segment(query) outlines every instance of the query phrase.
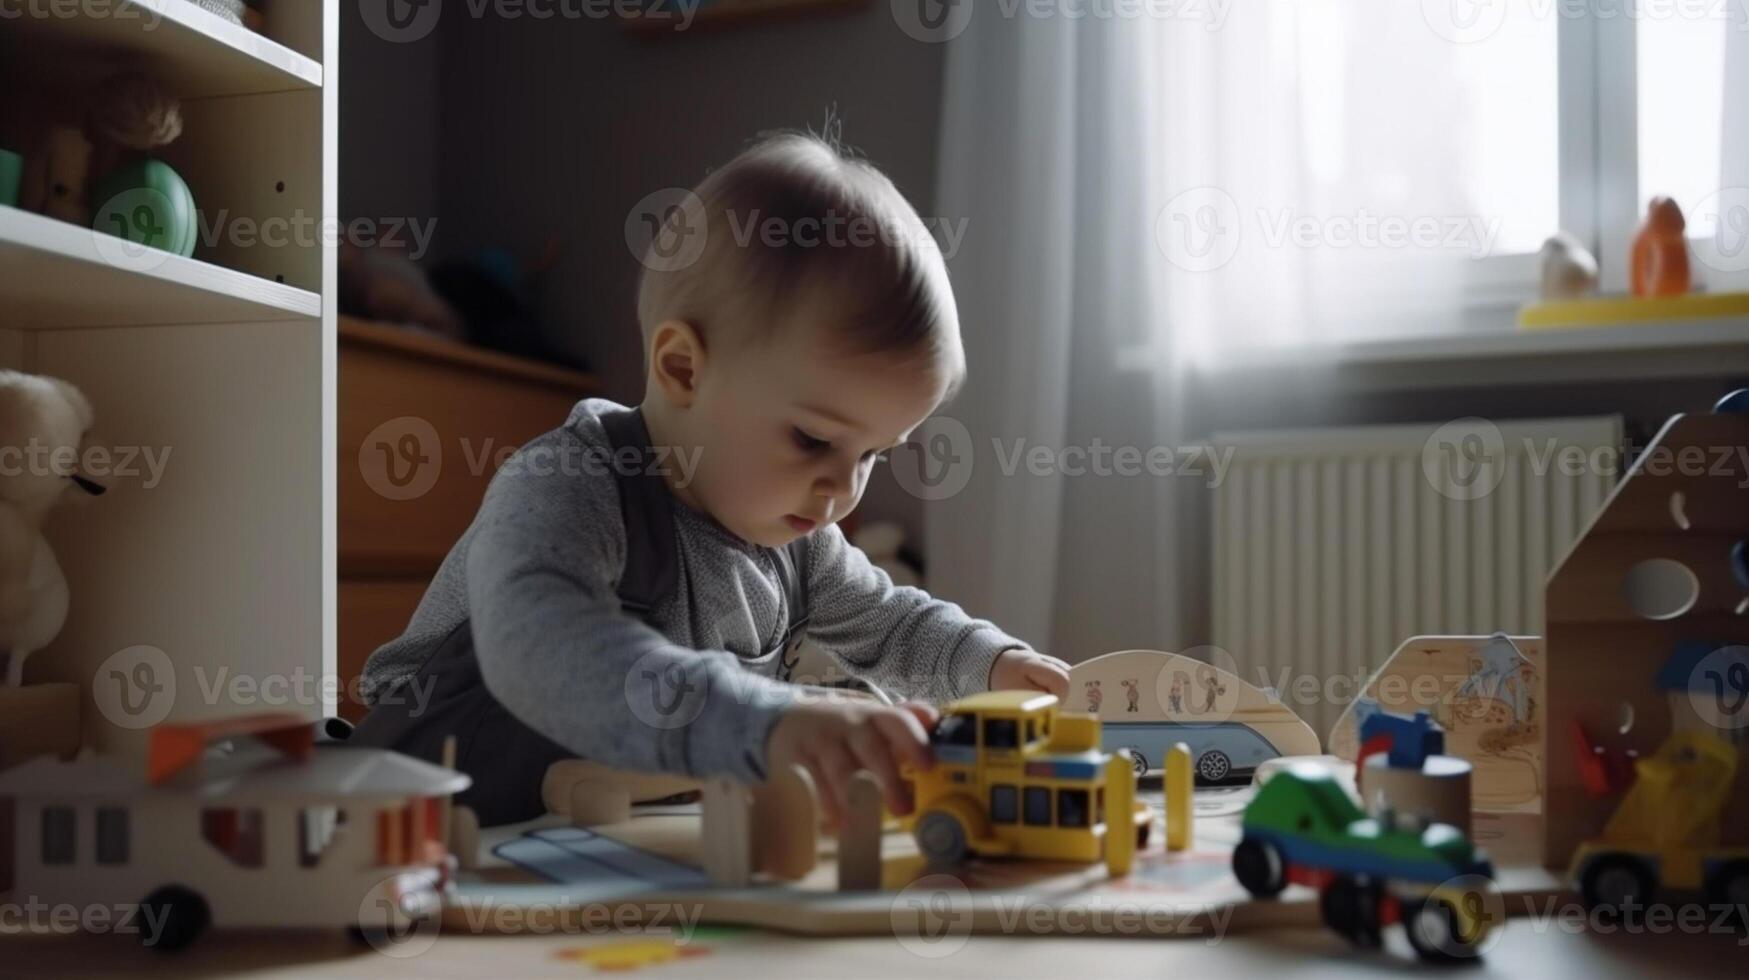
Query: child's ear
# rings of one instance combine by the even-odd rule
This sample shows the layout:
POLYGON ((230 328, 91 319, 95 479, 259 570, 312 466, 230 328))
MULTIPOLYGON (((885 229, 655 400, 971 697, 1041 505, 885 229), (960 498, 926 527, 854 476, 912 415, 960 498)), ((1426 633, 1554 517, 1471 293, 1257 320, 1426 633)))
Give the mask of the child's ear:
POLYGON ((661 322, 652 336, 650 362, 655 383, 660 386, 671 404, 680 408, 689 408, 695 399, 706 363, 706 353, 702 339, 691 324, 678 320, 661 322))

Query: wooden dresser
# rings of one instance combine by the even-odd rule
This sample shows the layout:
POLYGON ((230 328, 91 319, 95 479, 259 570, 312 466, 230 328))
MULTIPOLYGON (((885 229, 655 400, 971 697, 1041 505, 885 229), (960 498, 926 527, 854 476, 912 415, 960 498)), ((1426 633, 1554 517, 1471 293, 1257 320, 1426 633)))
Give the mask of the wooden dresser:
POLYGON ((562 423, 577 400, 600 393, 596 380, 587 374, 488 351, 378 323, 341 317, 339 321, 338 494, 338 666, 344 685, 340 715, 356 722, 365 712, 356 700, 356 681, 370 652, 402 632, 437 568, 472 519, 493 472, 510 451, 562 423))

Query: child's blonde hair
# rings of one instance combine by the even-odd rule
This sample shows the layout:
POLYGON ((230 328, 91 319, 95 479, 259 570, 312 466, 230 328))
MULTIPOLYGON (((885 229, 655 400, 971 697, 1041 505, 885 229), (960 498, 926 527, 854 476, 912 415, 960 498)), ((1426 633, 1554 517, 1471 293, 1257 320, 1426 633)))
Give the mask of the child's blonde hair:
POLYGON ((910 204, 878 168, 840 148, 835 141, 810 134, 786 133, 764 138, 700 182, 688 204, 674 210, 652 241, 640 287, 638 312, 646 349, 657 326, 672 319, 690 323, 708 343, 758 344, 771 340, 799 314, 820 317, 846 354, 885 353, 928 360, 947 372, 951 389, 962 381, 965 367, 956 308, 941 251, 910 204), (692 261, 677 263, 659 258, 683 253, 686 237, 702 230, 705 242, 692 261))

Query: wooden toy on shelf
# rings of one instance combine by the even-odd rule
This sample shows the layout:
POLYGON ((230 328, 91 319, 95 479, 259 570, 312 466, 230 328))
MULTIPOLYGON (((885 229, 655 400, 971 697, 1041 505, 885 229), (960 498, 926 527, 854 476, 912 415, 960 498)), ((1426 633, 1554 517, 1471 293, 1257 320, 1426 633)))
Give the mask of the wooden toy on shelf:
POLYGON ((1231 860, 1238 881, 1257 898, 1274 898, 1291 882, 1319 889, 1321 914, 1327 926, 1360 946, 1379 946, 1382 927, 1401 921, 1415 953, 1430 962, 1474 958, 1495 922, 1484 901, 1495 873, 1490 861, 1456 828, 1447 824, 1404 821, 1389 811, 1368 818, 1328 773, 1315 767, 1296 767, 1272 776, 1246 809, 1241 839, 1231 860))
POLYGON ((438 915, 452 873, 441 835, 444 801, 469 785, 468 776, 386 750, 316 744, 310 720, 291 714, 270 714, 214 722, 159 726, 152 730, 146 772, 136 772, 113 758, 85 757, 68 763, 43 756, 0 775, 0 797, 12 797, 16 818, 11 842, 16 891, 52 904, 114 907, 119 903, 141 903, 143 944, 165 950, 181 948, 210 927, 348 928, 368 934, 438 915), (215 739, 254 739, 225 753, 208 751, 215 739))
POLYGON ((1055 695, 1020 691, 997 691, 975 695, 947 705, 931 737, 937 763, 927 772, 903 771, 914 787, 915 812, 905 823, 913 828, 920 851, 933 866, 956 866, 973 854, 1088 862, 1104 860, 1111 876, 1127 874, 1137 850, 1145 847, 1152 819, 1151 809, 1136 799, 1136 778, 1132 762, 1123 752, 1113 753, 1100 749, 1100 722, 1095 716, 1059 711, 1055 695))
MULTIPOLYGON (((1580 844, 1604 836, 1623 780, 1600 779, 1600 758, 1646 757, 1678 730, 1708 730, 1739 752, 1749 721, 1749 667, 1732 672, 1733 652, 1749 644, 1748 588, 1734 574, 1732 553, 1749 534, 1749 414, 1742 409, 1749 398, 1740 391, 1721 400, 1715 412, 1673 416, 1610 493, 1588 527, 1550 574, 1545 595, 1547 633, 1540 695, 1547 708, 1543 737, 1544 862, 1549 868, 1569 869, 1580 844), (1671 669, 1671 657, 1690 657, 1671 669)), ((1749 845, 1749 766, 1738 765, 1722 804, 1720 846, 1749 845)))
POLYGON ((1645 219, 1632 244, 1630 263, 1631 291, 1637 297, 1659 297, 1685 294, 1691 289, 1691 276, 1688 248, 1685 236, 1686 223, 1680 207, 1670 197, 1656 196, 1650 201, 1645 219))
POLYGON ((1281 756, 1317 754, 1321 749, 1317 735, 1278 699, 1219 666, 1178 654, 1143 649, 1105 654, 1074 665, 1070 672, 1070 702, 1097 716, 1102 724, 1102 747, 1109 752, 1128 749, 1140 775, 1163 768, 1168 750, 1180 741, 1190 747, 1198 782, 1212 784, 1248 776, 1264 761, 1281 756))
POLYGON ((1544 702, 1539 693, 1544 646, 1541 638, 1497 633, 1490 636, 1416 636, 1402 642, 1331 728, 1328 741, 1331 754, 1358 763, 1361 755, 1360 724, 1379 711, 1408 715, 1425 710, 1443 731, 1444 752, 1467 761, 1473 766, 1472 799, 1477 810, 1536 810, 1540 805, 1539 789, 1543 755, 1544 702))

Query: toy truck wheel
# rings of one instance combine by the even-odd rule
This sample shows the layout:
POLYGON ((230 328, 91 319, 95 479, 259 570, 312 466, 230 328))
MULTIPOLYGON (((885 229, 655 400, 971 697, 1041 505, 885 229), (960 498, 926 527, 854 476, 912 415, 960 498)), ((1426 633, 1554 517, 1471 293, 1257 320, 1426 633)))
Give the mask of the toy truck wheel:
POLYGON ((1284 864, 1279 850, 1269 842, 1253 837, 1245 837, 1234 850, 1232 863, 1235 876, 1243 887, 1256 898, 1273 898, 1281 892, 1287 884, 1284 864))
POLYGON ((920 851, 930 865, 943 867, 957 865, 963 862, 969 850, 966 828, 956 816, 944 810, 933 810, 923 815, 916 825, 915 836, 920 851))
POLYGON ((1320 912, 1325 925, 1333 931, 1359 946, 1376 947, 1381 945, 1380 911, 1382 895, 1378 885, 1343 874, 1326 886, 1320 897, 1320 912))
MULTIPOLYGON (((1749 908, 1749 862, 1739 861, 1722 866, 1710 877, 1707 889, 1709 901, 1714 905, 1735 906, 1741 911, 1749 908)), ((1734 922, 1743 923, 1742 914, 1730 918, 1734 922)))
POLYGON ((1644 908, 1650 900, 1656 885, 1653 875, 1643 862, 1625 855, 1613 855, 1599 858, 1591 862, 1584 870, 1580 884, 1583 897, 1588 907, 1621 910, 1632 907, 1644 908))
POLYGON ((165 952, 172 952, 188 946, 206 930, 211 920, 209 905, 199 893, 179 884, 157 888, 141 903, 141 943, 146 947, 165 952))
POLYGON ((1445 963, 1463 961, 1478 956, 1481 943, 1486 936, 1485 928, 1473 937, 1464 937, 1457 910, 1447 901, 1437 898, 1430 898, 1424 901, 1406 903, 1403 913, 1405 932, 1409 942, 1419 958, 1428 963, 1445 963))
POLYGON ((1197 773, 1207 783, 1216 783, 1226 778, 1231 773, 1231 766, 1229 758, 1223 753, 1217 750, 1212 750, 1203 754, 1197 761, 1197 773))
POLYGON ((1128 750, 1131 754, 1132 762, 1132 766, 1138 778, 1145 776, 1149 771, 1148 763, 1140 750, 1134 747, 1129 747, 1128 750))

